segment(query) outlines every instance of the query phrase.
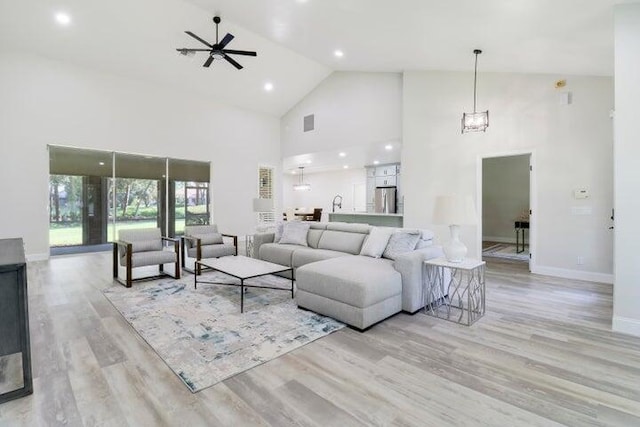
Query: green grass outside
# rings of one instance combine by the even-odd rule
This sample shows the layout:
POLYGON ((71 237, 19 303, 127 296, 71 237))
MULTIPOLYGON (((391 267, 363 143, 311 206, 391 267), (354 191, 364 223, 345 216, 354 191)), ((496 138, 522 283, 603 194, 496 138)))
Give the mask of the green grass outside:
MULTIPOLYGON (((49 233, 50 239, 50 246, 61 246, 82 245, 82 228, 80 224, 69 226, 62 226, 58 224, 51 224, 49 233)), ((119 230, 141 228, 157 227, 157 220, 150 220, 148 221, 119 221, 115 229, 119 230)), ((185 219, 176 219, 176 234, 183 234, 185 223, 185 219)), ((108 241, 112 241, 113 237, 113 224, 109 222, 107 235, 108 241)))
MULTIPOLYGON (((50 246, 67 246, 82 245, 82 227, 80 223, 68 224, 64 224, 50 223, 50 233, 49 231, 50 246)), ((119 219, 116 230, 127 229, 156 227, 157 207, 151 206, 147 208, 141 207, 138 212, 138 217, 150 217, 149 220, 128 221, 119 219)), ((175 207, 176 223, 176 234, 183 234, 185 225, 185 205, 180 205, 175 207)), ((193 213, 206 213, 207 205, 189 206, 189 211, 193 213)), ((108 241, 113 241, 113 223, 109 222, 108 226, 107 237, 108 241)), ((127 214, 132 216, 135 210, 134 206, 127 209, 127 214)))

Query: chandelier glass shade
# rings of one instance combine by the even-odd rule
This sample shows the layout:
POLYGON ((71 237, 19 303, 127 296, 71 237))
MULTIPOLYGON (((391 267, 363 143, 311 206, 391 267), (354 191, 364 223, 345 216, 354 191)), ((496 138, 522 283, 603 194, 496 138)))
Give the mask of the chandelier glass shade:
POLYGON ((475 132, 486 132, 486 130, 489 125, 489 111, 477 112, 476 106, 477 94, 477 71, 478 55, 482 53, 482 51, 478 49, 474 50, 475 57, 474 78, 473 109, 473 113, 463 113, 462 120, 462 133, 475 132))

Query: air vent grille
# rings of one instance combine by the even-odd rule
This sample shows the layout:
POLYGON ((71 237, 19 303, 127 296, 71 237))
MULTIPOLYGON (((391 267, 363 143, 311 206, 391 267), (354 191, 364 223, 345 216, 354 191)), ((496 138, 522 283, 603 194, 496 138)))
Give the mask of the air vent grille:
POLYGON ((306 132, 314 130, 314 115, 312 114, 304 117, 303 122, 303 128, 304 132, 306 132))

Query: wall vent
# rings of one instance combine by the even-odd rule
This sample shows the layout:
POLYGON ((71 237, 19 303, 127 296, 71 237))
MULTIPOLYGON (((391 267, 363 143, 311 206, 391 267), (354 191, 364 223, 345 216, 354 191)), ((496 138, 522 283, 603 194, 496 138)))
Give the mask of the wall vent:
POLYGON ((312 114, 310 115, 304 116, 303 123, 303 131, 306 132, 314 130, 314 115, 312 114))

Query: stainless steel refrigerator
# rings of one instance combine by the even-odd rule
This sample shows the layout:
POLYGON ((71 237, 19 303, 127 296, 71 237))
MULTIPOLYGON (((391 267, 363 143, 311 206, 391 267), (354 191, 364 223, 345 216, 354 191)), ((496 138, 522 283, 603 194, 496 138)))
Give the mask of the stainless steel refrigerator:
POLYGON ((396 187, 378 187, 375 189, 374 204, 374 209, 375 213, 396 213, 396 187))

